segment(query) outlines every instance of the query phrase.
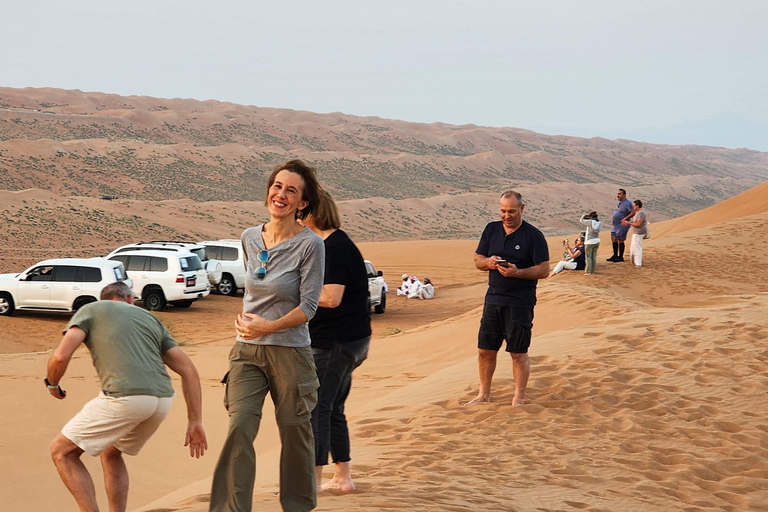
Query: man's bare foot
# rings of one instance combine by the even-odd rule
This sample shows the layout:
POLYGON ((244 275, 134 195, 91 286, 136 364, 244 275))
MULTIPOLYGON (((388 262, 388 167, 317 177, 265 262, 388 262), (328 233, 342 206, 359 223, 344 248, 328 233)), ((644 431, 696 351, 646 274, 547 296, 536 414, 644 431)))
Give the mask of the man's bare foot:
POLYGON ((333 491, 346 493, 355 491, 355 486, 351 479, 344 480, 338 479, 335 476, 334 478, 320 486, 320 491, 333 491))
POLYGON ((463 404, 464 405, 466 406, 477 405, 490 402, 490 398, 488 397, 483 396, 479 396, 463 404))
POLYGON ((515 397, 513 400, 512 404, 515 405, 524 405, 525 403, 525 402, 524 398, 520 398, 515 397))

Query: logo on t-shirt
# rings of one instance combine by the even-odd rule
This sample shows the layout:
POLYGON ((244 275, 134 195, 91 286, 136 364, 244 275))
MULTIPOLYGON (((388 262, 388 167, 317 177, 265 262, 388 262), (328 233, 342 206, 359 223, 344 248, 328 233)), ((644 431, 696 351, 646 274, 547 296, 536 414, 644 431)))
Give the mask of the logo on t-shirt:
POLYGON ((515 250, 520 250, 520 246, 519 244, 515 246, 515 250))

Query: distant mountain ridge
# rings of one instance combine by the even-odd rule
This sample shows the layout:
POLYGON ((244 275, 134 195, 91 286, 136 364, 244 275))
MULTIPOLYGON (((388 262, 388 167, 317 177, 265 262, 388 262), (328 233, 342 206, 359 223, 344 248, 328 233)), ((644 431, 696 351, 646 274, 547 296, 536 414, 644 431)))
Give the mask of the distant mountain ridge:
MULTIPOLYGON (((95 246, 152 234, 155 223, 170 236, 236 236, 253 216, 228 219, 226 211, 245 207, 260 215, 266 179, 273 166, 298 157, 317 167, 320 181, 340 201, 346 229, 360 240, 392 240, 414 238, 475 238, 486 222, 496 217, 498 193, 512 187, 525 193, 527 218, 549 233, 576 230, 578 214, 595 209, 608 216, 615 205, 616 188, 628 188, 630 199, 642 198, 656 221, 705 208, 768 180, 768 153, 699 146, 664 146, 630 141, 543 135, 525 129, 416 123, 335 113, 325 114, 233 104, 213 100, 165 99, 43 88, 0 88, 0 190, 15 192, 30 189, 45 191, 50 200, 36 194, 35 204, 2 204, 7 245, 24 244, 25 233, 34 228, 39 240, 46 233, 34 226, 84 223, 93 227, 94 218, 66 197, 117 198, 121 204, 103 206, 121 227, 118 234, 89 231, 95 246), (182 219, 187 210, 190 223, 160 222, 171 211, 182 219), (142 212, 126 211, 141 203, 142 212)), ((9 201, 25 200, 20 195, 6 195, 9 201)))
POLYGON ((0 189, 15 190, 38 187, 67 195, 107 194, 141 199, 252 200, 261 195, 249 187, 280 161, 298 156, 316 164, 325 183, 341 199, 427 197, 444 193, 487 192, 511 186, 548 182, 598 183, 617 179, 629 187, 662 181, 671 176, 706 176, 753 180, 753 185, 768 178, 768 153, 695 146, 661 146, 635 142, 542 135, 523 129, 412 123, 339 114, 323 114, 237 105, 223 102, 133 97, 52 89, 0 89, 0 189))

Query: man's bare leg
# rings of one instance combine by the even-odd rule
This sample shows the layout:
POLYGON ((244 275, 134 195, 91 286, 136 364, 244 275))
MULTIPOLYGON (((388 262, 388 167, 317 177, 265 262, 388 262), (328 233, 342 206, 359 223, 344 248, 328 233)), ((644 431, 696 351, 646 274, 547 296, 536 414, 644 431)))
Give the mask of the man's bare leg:
POLYGON ((355 486, 351 478, 350 462, 343 462, 335 463, 334 474, 332 479, 321 486, 321 490, 332 490, 342 492, 351 492, 355 490, 355 486))
POLYGON ((129 476, 121 451, 114 447, 110 447, 101 454, 101 460, 104 476, 106 490, 109 502, 109 508, 110 512, 125 512, 127 507, 127 503, 129 484, 129 476))
POLYGON ((98 512, 98 508, 93 481, 87 469, 79 457, 85 452, 63 435, 59 434, 53 440, 50 447, 52 459, 63 482, 73 496, 82 512, 98 512))
POLYGON ((530 373, 530 360, 527 353, 510 353, 513 360, 513 371, 515 386, 515 394, 513 400, 513 405, 521 405, 525 403, 524 397, 530 373))
POLYGON ((480 386, 478 396, 464 405, 473 405, 490 402, 490 396, 492 379, 495 371, 497 359, 497 351, 484 349, 478 349, 479 352, 478 357, 479 368, 480 386))

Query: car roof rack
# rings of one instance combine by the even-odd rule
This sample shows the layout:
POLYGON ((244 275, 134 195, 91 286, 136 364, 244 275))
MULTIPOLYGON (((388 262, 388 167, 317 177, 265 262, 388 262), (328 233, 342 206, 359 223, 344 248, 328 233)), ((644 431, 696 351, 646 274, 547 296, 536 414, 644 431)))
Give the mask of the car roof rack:
POLYGON ((155 241, 145 242, 141 242, 139 243, 156 244, 180 244, 193 245, 197 245, 197 243, 193 241, 189 241, 169 240, 153 240, 155 241))

